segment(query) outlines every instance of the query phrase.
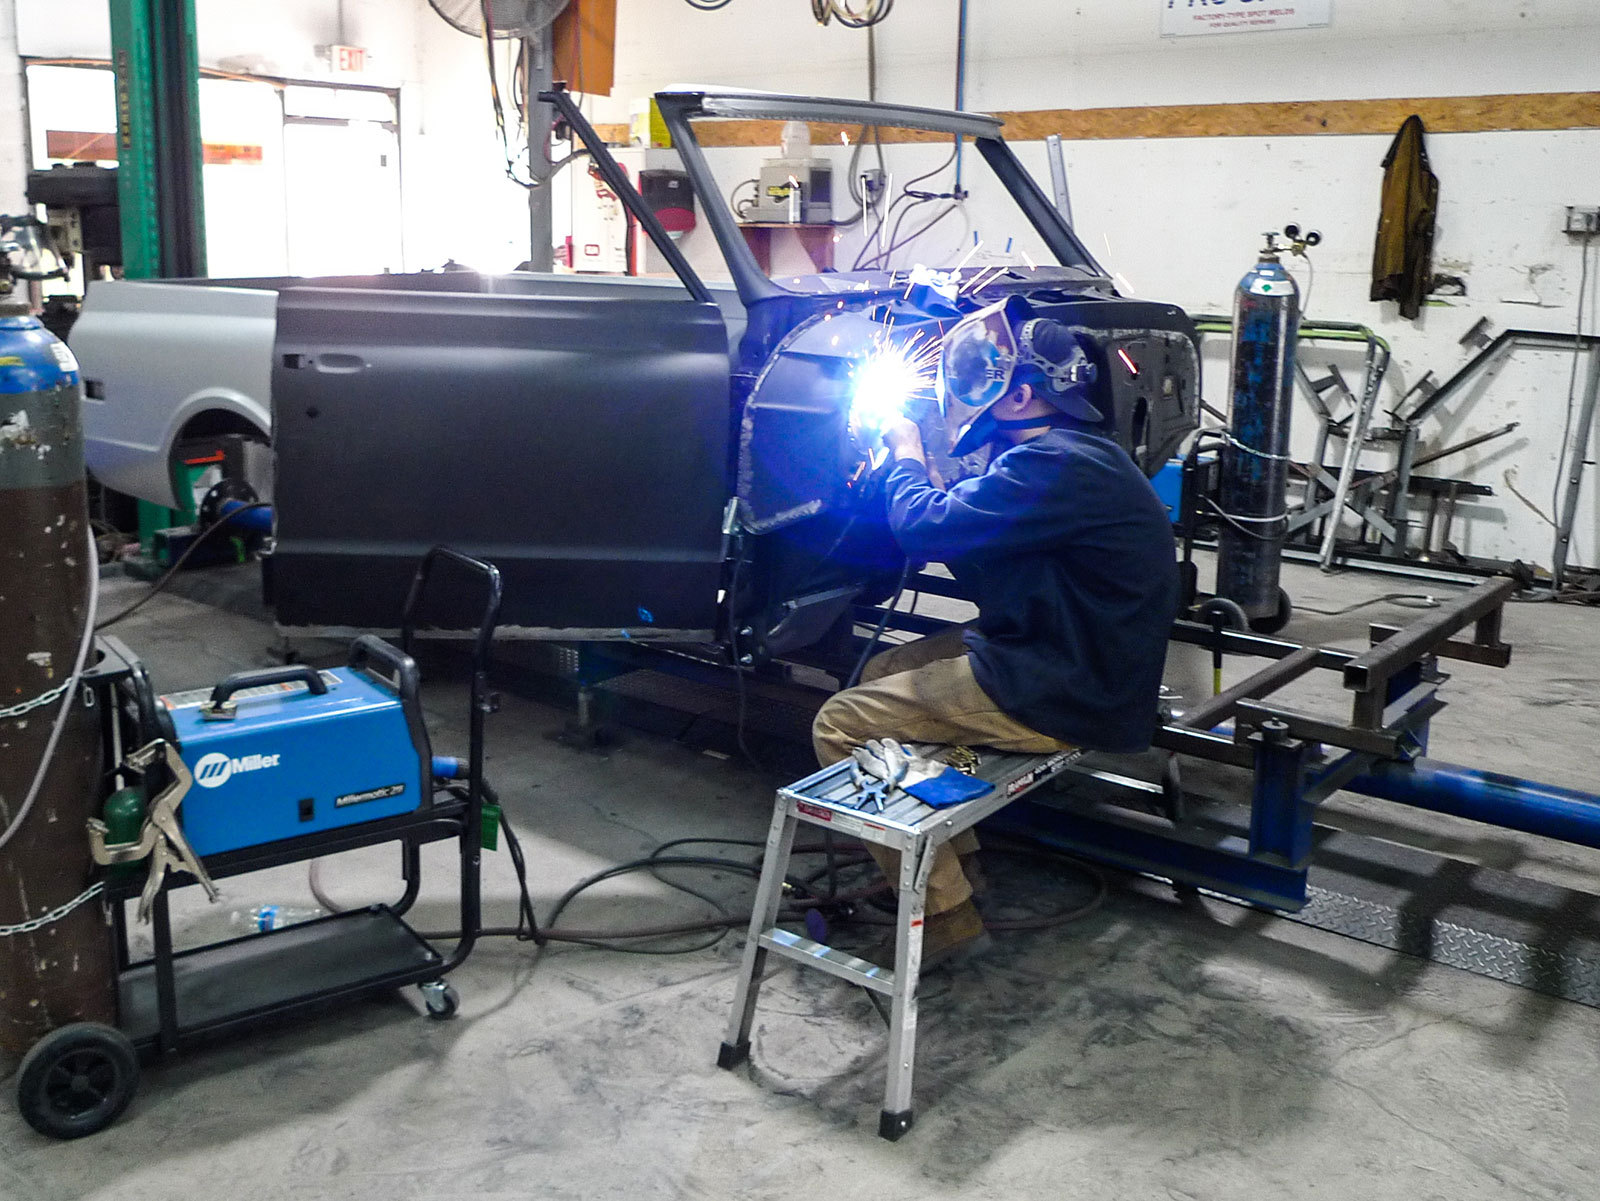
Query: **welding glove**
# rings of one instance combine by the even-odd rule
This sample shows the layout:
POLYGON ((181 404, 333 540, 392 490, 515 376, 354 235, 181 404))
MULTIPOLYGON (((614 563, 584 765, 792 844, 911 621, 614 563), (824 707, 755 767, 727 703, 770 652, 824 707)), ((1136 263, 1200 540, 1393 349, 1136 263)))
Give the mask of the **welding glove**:
POLYGON ((916 754, 894 739, 874 739, 852 752, 855 762, 865 773, 883 781, 887 787, 898 786, 930 807, 938 808, 961 803, 986 794, 992 790, 992 785, 964 774, 945 764, 916 754))
POLYGON ((871 740, 868 745, 852 748, 851 754, 855 764, 865 776, 887 787, 895 783, 893 770, 884 755, 881 743, 877 740, 871 740))
POLYGON ((940 808, 961 803, 985 795, 993 789, 991 784, 967 775, 944 763, 914 754, 902 745, 892 740, 884 740, 892 745, 893 750, 905 758, 905 767, 899 779, 900 786, 912 796, 933 808, 940 808))

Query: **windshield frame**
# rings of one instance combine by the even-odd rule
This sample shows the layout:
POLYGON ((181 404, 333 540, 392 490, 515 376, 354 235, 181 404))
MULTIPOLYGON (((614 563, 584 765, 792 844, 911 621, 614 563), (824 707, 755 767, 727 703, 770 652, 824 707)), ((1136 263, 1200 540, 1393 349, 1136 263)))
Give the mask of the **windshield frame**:
POLYGON ((810 296, 833 291, 825 282, 810 290, 782 286, 762 270, 741 233, 736 216, 724 195, 691 123, 697 119, 791 120, 907 129, 972 138, 979 153, 1055 257, 1057 267, 1084 272, 1086 279, 1110 279, 1001 136, 1002 121, 987 115, 865 101, 743 91, 680 88, 656 93, 656 104, 696 192, 744 304, 782 297, 810 296))

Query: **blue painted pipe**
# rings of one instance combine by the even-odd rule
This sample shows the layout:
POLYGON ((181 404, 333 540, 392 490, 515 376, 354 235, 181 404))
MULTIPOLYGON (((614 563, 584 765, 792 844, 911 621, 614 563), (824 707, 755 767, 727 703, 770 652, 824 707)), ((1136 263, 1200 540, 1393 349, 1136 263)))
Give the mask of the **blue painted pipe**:
POLYGON ((273 513, 272 507, 261 507, 239 512, 247 507, 244 502, 236 500, 223 501, 220 507, 222 518, 230 520, 235 526, 268 534, 272 533, 273 513))
POLYGON ((1600 849, 1600 796, 1514 777, 1423 758, 1408 764, 1382 761, 1344 786, 1348 790, 1377 798, 1600 849))

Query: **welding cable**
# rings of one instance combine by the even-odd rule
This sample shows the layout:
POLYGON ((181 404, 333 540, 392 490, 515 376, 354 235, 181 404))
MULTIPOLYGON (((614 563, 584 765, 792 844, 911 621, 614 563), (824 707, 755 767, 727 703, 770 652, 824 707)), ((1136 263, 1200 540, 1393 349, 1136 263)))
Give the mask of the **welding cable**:
POLYGON ((86 566, 85 620, 71 676, 63 690, 60 706, 32 781, 19 809, 0 835, 0 849, 4 848, 15 836, 28 816, 37 799, 75 701, 96 628, 99 576, 93 527, 86 525, 89 556, 86 566))
MULTIPOLYGON (((957 192, 939 192, 917 191, 914 186, 948 169, 956 160, 956 153, 953 147, 950 155, 938 166, 903 185, 898 196, 894 199, 880 224, 895 220, 889 235, 890 249, 880 253, 885 255, 896 248, 895 243, 906 216, 920 204, 937 199, 950 199, 958 201, 963 197, 957 192), (895 209, 908 200, 913 202, 901 210, 899 217, 895 219, 895 209)), ((873 238, 868 235, 857 258, 854 269, 860 269, 866 253, 872 246, 873 238)), ((879 254, 865 260, 870 265, 880 258, 879 254)), ((884 169, 880 160, 880 173, 884 169)))
POLYGON ((850 217, 830 220, 827 224, 836 228, 846 228, 865 221, 867 207, 857 172, 862 148, 866 143, 869 127, 872 131, 872 139, 876 147, 880 173, 884 172, 884 157, 882 144, 876 127, 863 126, 858 129, 847 169, 847 185, 851 198, 858 206, 858 211, 850 217))
POLYGON ((901 226, 908 214, 927 201, 913 198, 903 192, 894 198, 871 235, 864 234, 864 241, 851 270, 873 269, 887 266, 885 259, 892 251, 901 226), (894 223, 889 232, 887 243, 881 243, 878 234, 892 219, 894 223), (901 210, 902 202, 911 201, 901 210), (869 254, 876 244, 877 251, 869 254), (896 209, 900 212, 896 218, 896 209))
POLYGON ((1554 530, 1559 530, 1558 523, 1548 515, 1528 497, 1518 489, 1515 483, 1515 468, 1507 468, 1503 473, 1503 481, 1509 492, 1542 521, 1554 530))
POLYGON ((864 9, 858 14, 849 7, 848 0, 813 0, 813 14, 821 24, 826 24, 829 18, 837 18, 845 28, 871 30, 889 16, 893 8, 894 0, 868 0, 864 9))
MULTIPOLYGON (((884 218, 885 222, 894 218, 894 210, 904 201, 909 199, 913 202, 902 210, 890 233, 890 248, 865 260, 870 265, 899 247, 896 244, 900 226, 911 210, 928 201, 940 199, 948 199, 958 202, 965 198, 959 189, 951 192, 916 191, 915 185, 940 174, 951 167, 958 155, 953 145, 951 152, 941 164, 929 171, 912 179, 902 186, 900 193, 891 203, 889 211, 884 218)), ((854 269, 862 269, 862 261, 872 244, 872 238, 868 237, 858 255, 854 269)))
POLYGON ((1201 497, 1203 501, 1210 509, 1242 535, 1257 540, 1267 542, 1276 542, 1282 538, 1283 534, 1271 535, 1249 529, 1243 522, 1258 522, 1264 524, 1276 522, 1287 522, 1288 513, 1267 517, 1247 517, 1229 513, 1209 497, 1201 497))
POLYGON ((866 665, 880 641, 887 626, 888 620, 904 592, 911 568, 911 560, 907 559, 902 569, 898 585, 893 597, 883 611, 872 635, 857 661, 846 683, 845 688, 853 687, 858 683, 866 665))
POLYGON ((1580 282, 1577 301, 1574 334, 1573 357, 1569 379, 1569 387, 1566 399, 1564 427, 1552 492, 1551 513, 1559 515, 1563 507, 1561 503, 1562 483, 1572 439, 1573 412, 1575 403, 1579 360, 1582 356, 1582 340, 1589 279, 1589 251, 1594 234, 1584 234, 1582 243, 1580 282))
MULTIPOLYGON (((1299 289, 1300 294, 1298 309, 1301 319, 1304 320, 1309 309, 1309 301, 1314 287, 1315 277, 1314 263, 1309 255, 1300 252, 1299 257, 1307 269, 1307 280, 1305 286, 1299 289)), ((1298 289, 1298 279, 1293 272, 1288 270, 1289 265, 1286 259, 1282 264, 1287 274, 1296 280, 1298 289)))
POLYGON ((164 574, 151 584, 145 593, 136 601, 95 626, 95 630, 102 630, 120 622, 142 607, 167 587, 195 551, 215 533, 232 522, 234 518, 245 512, 270 506, 272 502, 263 500, 239 506, 220 518, 196 537, 164 574))
POLYGON ((927 201, 912 199, 903 193, 890 202, 888 211, 883 217, 873 235, 866 237, 853 265, 853 270, 868 270, 887 267, 885 259, 892 249, 906 216, 927 201), (890 229, 888 241, 878 245, 876 252, 868 254, 878 242, 877 232, 892 219, 895 223, 890 229), (895 211, 906 200, 911 200, 896 218, 895 211))
POLYGON ((899 241, 893 241, 882 253, 881 259, 885 267, 893 253, 924 235, 961 207, 960 202, 954 201, 922 226, 899 241))
MULTIPOLYGON (((519 887, 517 937, 518 941, 531 941, 542 948, 548 939, 539 926, 536 913, 528 885, 526 860, 519 838, 501 808, 498 824, 506 837, 507 846, 519 887)), ((494 802, 498 807, 498 798, 494 802)))
POLYGON ((753 178, 740 181, 730 191, 728 197, 729 206, 733 209, 737 218, 743 221, 746 210, 740 209, 740 203, 737 199, 739 191, 746 186, 752 185, 756 186, 756 192, 747 203, 752 208, 759 200, 759 179, 753 178))
MULTIPOLYGON (((608 868, 575 883, 555 903, 539 939, 530 937, 521 920, 516 927, 484 927, 477 932, 484 937, 515 937, 520 941, 561 942, 639 954, 682 954, 707 949, 719 942, 729 930, 748 926, 751 913, 733 913, 720 902, 678 882, 656 877, 673 889, 686 892, 709 904, 718 914, 712 918, 623 930, 557 928, 554 922, 578 896, 600 883, 639 871, 655 872, 662 867, 696 868, 740 873, 759 879, 762 860, 748 861, 716 856, 666 856, 660 852, 686 843, 701 843, 765 846, 754 841, 715 838, 682 838, 661 845, 649 855, 608 868), (689 947, 659 948, 613 946, 614 942, 634 942, 703 933, 715 936, 689 947)), ((793 920, 817 904, 856 902, 888 890, 886 881, 844 893, 835 898, 813 897, 802 878, 786 881, 796 899, 785 911, 785 920, 793 920)), ((532 903, 528 895, 524 871, 519 876, 522 908, 531 913, 532 903)), ((443 940, 459 938, 459 932, 429 932, 422 937, 443 940)), ((819 853, 820 847, 796 847, 792 854, 819 853)), ((502 828, 509 829, 502 812, 502 828)))
MULTIPOLYGON (((860 221, 864 230, 868 204, 860 184, 858 169, 862 149, 866 142, 869 128, 876 155, 880 182, 888 178, 880 127, 863 125, 858 128, 855 145, 849 160, 847 184, 851 197, 858 205, 858 212, 851 218, 829 222, 836 227, 847 227, 860 221)), ((867 79, 868 101, 878 100, 878 72, 876 38, 875 33, 869 28, 867 39, 867 79)))
POLYGON ((879 242, 882 231, 902 198, 898 197, 891 200, 880 196, 877 201, 868 206, 877 221, 869 232, 864 216, 862 223, 862 244, 852 265, 851 270, 863 270, 863 264, 871 261, 868 254, 874 245, 879 242), (887 199, 887 210, 884 206, 887 199))
MULTIPOLYGON (((599 884, 634 872, 676 867, 735 872, 759 879, 762 860, 746 861, 719 856, 663 855, 668 850, 693 843, 765 848, 761 840, 711 837, 684 837, 661 844, 649 855, 602 870, 575 883, 553 904, 547 924, 535 939, 522 919, 514 927, 482 927, 479 937, 508 937, 535 942, 541 949, 551 941, 635 954, 674 955, 710 949, 734 929, 748 927, 751 912, 731 913, 725 905, 677 882, 662 879, 669 887, 695 895, 716 909, 716 917, 646 927, 615 930, 558 927, 555 922, 579 896, 599 884), (645 947, 616 945, 689 935, 704 934, 712 936, 685 947, 645 947)), ((1008 840, 985 849, 993 853, 1021 855, 1075 868, 1090 878, 1095 890, 1090 901, 1036 918, 985 920, 987 929, 1002 932, 1040 930, 1083 919, 1101 906, 1109 890, 1105 876, 1094 867, 1071 856, 1021 840, 1008 840)), ((888 882, 881 878, 870 884, 829 895, 816 895, 810 883, 828 871, 826 867, 786 880, 791 899, 780 912, 780 921, 800 920, 809 909, 895 899, 888 882)), ((523 862, 519 864, 519 909, 528 916, 533 910, 523 862)), ((458 939, 460 931, 423 933, 428 940, 458 939)), ((864 854, 838 865, 847 869, 874 861, 864 854)), ((823 853, 821 846, 795 846, 792 855, 823 853)), ((858 911, 850 920, 870 925, 885 924, 867 919, 858 911)), ((319 894, 318 899, 332 912, 341 908, 319 894)), ((514 837, 502 811, 502 828, 514 837)))
POLYGON ((1099 910, 1108 896, 1109 886, 1104 874, 1088 863, 1067 856, 1054 854, 1043 848, 1002 846, 986 848, 991 853, 1006 854, 1039 859, 1053 863, 1065 863, 1073 867, 1089 879, 1094 891, 1088 901, 1037 917, 1023 918, 984 918, 984 927, 993 932, 1017 932, 1045 930, 1080 921, 1099 910))
MULTIPOLYGON (((1088 880, 1092 891, 1090 899, 1037 917, 1005 918, 984 914, 984 928, 993 932, 1019 932, 1049 929, 1081 920, 1100 909, 1109 894, 1109 883, 1106 876, 1094 865, 1045 845, 1021 838, 1001 835, 985 837, 982 855, 1008 855, 1071 868, 1088 880)), ((869 917, 858 913, 852 920, 867 925, 888 925, 893 923, 898 898, 886 887, 883 894, 869 898, 869 907, 878 910, 882 917, 869 917)), ((991 910, 996 908, 991 902, 987 907, 991 910)))
MULTIPOLYGON (((541 946, 547 941, 538 923, 527 881, 526 859, 519 838, 501 809, 498 827, 506 836, 508 850, 519 886, 518 911, 518 926, 506 933, 513 934, 521 941, 531 941, 541 946)), ((323 888, 321 876, 321 859, 315 859, 308 865, 308 886, 318 905, 329 913, 344 913, 349 907, 333 899, 323 888)), ((465 804, 470 798, 467 787, 453 782, 444 789, 465 804)), ((500 797, 485 780, 482 785, 484 798, 489 804, 500 807, 500 797)), ((458 932, 440 937, 460 938, 458 932)))
MULTIPOLYGON (((504 172, 507 178, 526 190, 533 190, 549 182, 549 175, 542 178, 534 178, 530 147, 528 167, 529 180, 518 176, 510 147, 510 140, 506 123, 504 105, 500 89, 494 44, 498 35, 495 24, 490 0, 478 0, 483 28, 481 36, 484 44, 494 123, 505 164, 504 172)), ((542 151, 548 165, 548 146, 542 151)))
POLYGON ((745 561, 742 538, 739 555, 735 559, 728 590, 729 645, 733 661, 732 665, 735 675, 737 698, 736 724, 735 731, 737 748, 750 765, 758 771, 765 773, 765 765, 750 751, 745 739, 748 704, 747 687, 745 676, 745 666, 739 662, 741 657, 737 633, 738 625, 735 612, 738 601, 738 584, 745 561))
POLYGON ((1438 608, 1442 602, 1431 595, 1398 592, 1386 594, 1336 609, 1320 609, 1297 604, 1293 606, 1296 611, 1325 616, 1340 616, 1383 603, 1392 603, 1401 607, 1423 609, 1438 608), (1405 602, 1418 602, 1413 604, 1405 602))

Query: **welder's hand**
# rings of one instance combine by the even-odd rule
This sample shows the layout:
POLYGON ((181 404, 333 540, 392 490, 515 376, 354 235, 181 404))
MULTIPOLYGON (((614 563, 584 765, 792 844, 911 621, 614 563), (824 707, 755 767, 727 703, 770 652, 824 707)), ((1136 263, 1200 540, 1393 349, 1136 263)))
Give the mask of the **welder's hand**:
POLYGON ((905 417, 895 417, 886 424, 882 437, 885 444, 894 459, 908 458, 926 464, 920 430, 916 423, 905 417))

